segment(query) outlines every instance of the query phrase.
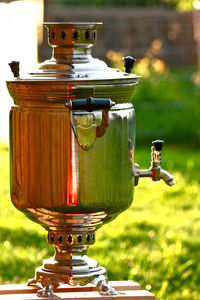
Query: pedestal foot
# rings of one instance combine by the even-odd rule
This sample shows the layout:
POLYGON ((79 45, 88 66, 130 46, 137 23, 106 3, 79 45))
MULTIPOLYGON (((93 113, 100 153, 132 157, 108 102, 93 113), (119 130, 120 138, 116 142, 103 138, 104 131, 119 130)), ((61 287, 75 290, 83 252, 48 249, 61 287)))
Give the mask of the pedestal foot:
MULTIPOLYGON (((45 277, 45 280, 42 280, 41 278, 40 282, 43 288, 39 290, 38 289, 37 296, 40 297, 57 298, 57 296, 53 294, 54 292, 62 283, 56 280, 50 279, 46 279, 45 277)), ((38 281, 37 279, 30 279, 27 284, 28 286, 35 285, 39 282, 38 281)))
POLYGON ((97 286, 101 294, 110 295, 117 295, 117 293, 115 289, 109 286, 107 277, 105 275, 101 275, 97 277, 92 281, 93 284, 97 286))
POLYGON ((42 289, 37 292, 37 296, 40 297, 56 298, 57 298, 57 296, 53 294, 53 293, 55 289, 51 284, 50 284, 46 286, 42 289))
POLYGON ((28 287, 29 286, 37 284, 37 282, 35 278, 31 278, 33 279, 29 279, 27 283, 28 287))

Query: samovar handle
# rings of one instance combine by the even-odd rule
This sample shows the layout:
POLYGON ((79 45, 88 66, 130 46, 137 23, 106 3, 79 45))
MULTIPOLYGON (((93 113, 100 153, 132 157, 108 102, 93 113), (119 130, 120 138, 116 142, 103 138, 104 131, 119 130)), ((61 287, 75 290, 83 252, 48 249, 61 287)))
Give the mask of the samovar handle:
POLYGON ((85 99, 79 99, 71 101, 71 99, 66 105, 72 110, 82 110, 90 112, 97 110, 109 109, 116 104, 114 102, 110 100, 112 99, 96 98, 89 97, 85 99))
POLYGON ((149 169, 140 170, 138 164, 135 164, 135 168, 133 173, 135 180, 135 185, 137 185, 139 180, 139 177, 151 177, 153 181, 158 181, 162 179, 167 185, 171 186, 177 183, 174 180, 172 175, 168 172, 160 167, 159 164, 161 164, 161 153, 162 147, 164 142, 161 140, 157 140, 152 142, 153 146, 151 148, 151 165, 149 169))

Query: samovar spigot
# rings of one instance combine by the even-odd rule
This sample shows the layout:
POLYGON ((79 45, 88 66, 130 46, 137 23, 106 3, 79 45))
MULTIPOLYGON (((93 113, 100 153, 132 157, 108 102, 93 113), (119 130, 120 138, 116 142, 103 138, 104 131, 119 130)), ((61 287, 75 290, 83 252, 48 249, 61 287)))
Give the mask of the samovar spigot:
POLYGON ((152 152, 151 153, 151 165, 149 169, 140 170, 138 164, 135 164, 134 176, 135 178, 135 185, 137 185, 139 180, 139 177, 151 177, 153 181, 157 181, 156 182, 162 179, 167 185, 171 186, 177 183, 174 180, 172 175, 168 172, 160 167, 161 161, 162 163, 161 157, 161 153, 162 147, 164 142, 161 140, 157 140, 152 142, 153 146, 151 148, 152 152))

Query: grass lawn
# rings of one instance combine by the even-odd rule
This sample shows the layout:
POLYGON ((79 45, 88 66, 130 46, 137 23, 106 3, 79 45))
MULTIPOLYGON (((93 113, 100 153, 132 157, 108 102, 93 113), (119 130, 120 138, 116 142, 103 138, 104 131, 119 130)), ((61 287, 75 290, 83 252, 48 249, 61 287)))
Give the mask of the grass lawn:
MULTIPOLYGON (((200 258, 200 213, 200 165, 199 152, 189 149, 174 148, 165 146, 163 150, 163 168, 167 167, 174 175, 177 185, 169 188, 163 182, 154 183, 149 179, 140 179, 139 184, 135 189, 135 199, 131 207, 123 213, 114 221, 102 227, 97 233, 96 244, 89 249, 89 255, 98 260, 99 263, 107 268, 110 280, 137 280, 143 288, 150 290, 156 295, 156 299, 174 300, 185 299, 200 299, 200 266, 199 262, 200 258)), ((0 145, 0 152, 0 232, 0 283, 25 283, 28 279, 33 277, 35 268, 41 265, 44 259, 49 258, 54 252, 52 247, 47 244, 45 230, 25 217, 13 207, 9 199, 8 152, 6 145, 0 145)), ((150 148, 137 148, 136 155, 136 161, 144 168, 149 167, 150 157, 150 148)))

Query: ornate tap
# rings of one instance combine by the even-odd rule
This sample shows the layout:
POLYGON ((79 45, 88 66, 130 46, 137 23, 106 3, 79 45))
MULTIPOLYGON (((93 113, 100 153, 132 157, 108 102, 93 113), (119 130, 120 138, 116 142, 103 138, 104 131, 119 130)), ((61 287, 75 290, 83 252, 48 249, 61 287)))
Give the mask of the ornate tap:
POLYGON ((135 185, 137 185, 139 180, 139 177, 151 177, 153 181, 159 181, 160 179, 164 180, 165 183, 170 186, 171 186, 177 183, 174 180, 172 175, 168 172, 160 167, 159 164, 161 164, 162 160, 161 159, 161 153, 162 147, 164 142, 161 140, 157 140, 152 142, 153 146, 151 148, 152 152, 151 153, 151 165, 149 169, 140 170, 138 164, 135 164, 134 176, 135 178, 135 185))

